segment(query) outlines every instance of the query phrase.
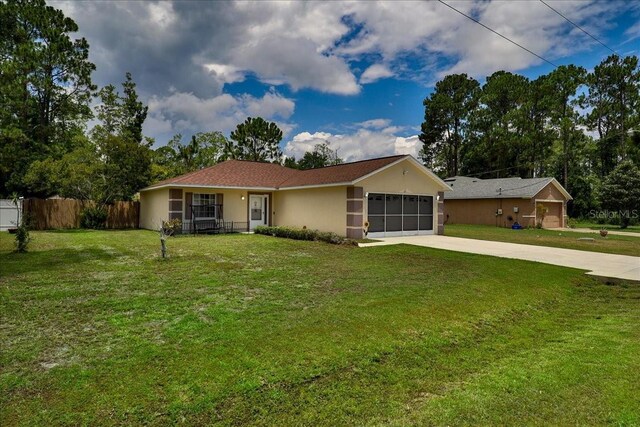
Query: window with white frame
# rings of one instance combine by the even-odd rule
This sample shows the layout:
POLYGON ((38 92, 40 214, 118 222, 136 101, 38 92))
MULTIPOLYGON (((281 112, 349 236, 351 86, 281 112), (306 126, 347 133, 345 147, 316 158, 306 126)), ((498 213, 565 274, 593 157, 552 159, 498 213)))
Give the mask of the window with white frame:
POLYGON ((215 198, 215 194, 199 193, 194 193, 192 197, 192 202, 193 216, 197 219, 216 219, 215 198))

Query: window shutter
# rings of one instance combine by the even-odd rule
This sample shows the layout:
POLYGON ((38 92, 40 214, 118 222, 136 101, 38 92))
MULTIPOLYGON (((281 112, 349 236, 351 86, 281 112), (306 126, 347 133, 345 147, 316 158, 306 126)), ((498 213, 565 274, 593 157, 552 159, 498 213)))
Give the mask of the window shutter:
POLYGON ((192 206, 191 208, 192 203, 193 193, 191 192, 186 192, 185 195, 185 219, 190 220, 192 219, 192 206))
POLYGON ((218 213, 219 219, 223 219, 223 194, 221 193, 217 193, 216 196, 216 203, 218 206, 219 211, 218 213))

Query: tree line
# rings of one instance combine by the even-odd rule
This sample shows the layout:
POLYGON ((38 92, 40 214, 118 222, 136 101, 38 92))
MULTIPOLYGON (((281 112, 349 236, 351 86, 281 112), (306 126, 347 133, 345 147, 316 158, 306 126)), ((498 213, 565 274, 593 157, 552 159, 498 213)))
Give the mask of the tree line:
MULTIPOLYGON (((640 161, 640 70, 637 56, 610 55, 589 72, 582 67, 571 65, 561 66, 533 80, 514 73, 499 71, 489 76, 483 84, 465 74, 448 75, 436 83, 434 92, 424 100, 425 116, 420 136, 423 146, 420 155, 423 162, 441 176, 469 175, 481 178, 493 178, 519 176, 523 178, 553 176, 575 197, 569 208, 571 216, 586 216, 590 210, 611 206, 612 186, 626 185, 631 192, 630 174, 637 174, 640 161), (620 176, 626 177, 621 183, 620 176)), ((637 203, 627 203, 626 209, 636 209, 637 203)))

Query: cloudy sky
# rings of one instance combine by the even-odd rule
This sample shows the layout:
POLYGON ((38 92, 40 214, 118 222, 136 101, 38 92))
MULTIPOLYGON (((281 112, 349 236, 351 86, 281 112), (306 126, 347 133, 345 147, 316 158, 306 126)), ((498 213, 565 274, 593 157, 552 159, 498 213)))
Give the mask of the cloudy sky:
MULTIPOLYGON (((432 91, 434 82, 448 73, 466 73, 482 80, 494 71, 504 69, 533 77, 550 71, 553 67, 435 1, 351 2, 284 2, 127 1, 75 2, 49 2, 73 18, 90 44, 90 58, 98 67, 93 79, 97 85, 119 84, 127 71, 132 73, 140 94, 150 107, 144 133, 155 138, 157 146, 165 144, 174 133, 182 133, 187 138, 195 132, 219 130, 227 134, 248 116, 260 116, 278 123, 286 134, 282 144, 285 154, 299 157, 316 143, 327 142, 347 161, 400 153, 416 154, 419 149, 417 135, 424 115, 422 100, 432 91)), ((539 1, 447 1, 451 5, 557 64, 578 64, 590 69, 611 53, 539 1)), ((622 55, 640 53, 640 2, 613 1, 547 1, 550 5, 622 55)))

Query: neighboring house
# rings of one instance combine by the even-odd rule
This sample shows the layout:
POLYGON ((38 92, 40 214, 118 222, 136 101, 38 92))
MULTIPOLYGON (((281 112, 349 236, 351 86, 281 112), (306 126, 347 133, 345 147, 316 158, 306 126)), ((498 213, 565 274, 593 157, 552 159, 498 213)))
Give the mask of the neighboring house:
POLYGON ((539 223, 545 228, 555 228, 566 227, 566 202, 573 199, 555 178, 535 178, 525 179, 517 178, 483 179, 461 176, 457 176, 443 180, 454 190, 445 195, 445 224, 473 224, 492 225, 502 227, 510 227, 516 222, 523 226, 535 226, 539 223))
POLYGON ((260 225, 291 226, 328 231, 352 238, 362 238, 365 225, 369 222, 369 237, 443 233, 443 192, 451 190, 443 181, 411 156, 403 155, 367 160, 308 170, 296 170, 276 164, 233 160, 226 161, 210 167, 151 185, 140 192, 140 227, 148 229, 158 229, 163 220, 180 218, 186 231, 208 221, 228 228, 230 223, 237 230, 251 230, 260 225))
MULTIPOLYGON (((17 226, 19 222, 19 211, 18 207, 12 200, 8 199, 0 199, 0 231, 6 231, 17 226)), ((18 202, 22 204, 22 200, 18 202)))

